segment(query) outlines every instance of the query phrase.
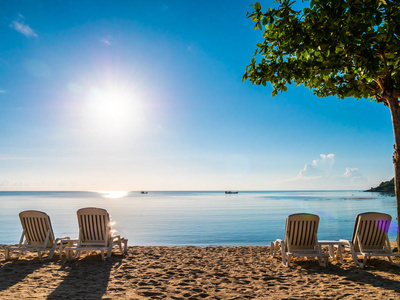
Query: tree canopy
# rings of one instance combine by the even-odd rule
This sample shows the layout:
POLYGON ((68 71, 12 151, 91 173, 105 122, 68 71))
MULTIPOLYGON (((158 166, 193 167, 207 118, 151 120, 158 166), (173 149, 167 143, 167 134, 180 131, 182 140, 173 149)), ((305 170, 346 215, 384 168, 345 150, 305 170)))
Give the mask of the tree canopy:
POLYGON ((277 7, 264 10, 258 2, 253 5, 254 11, 248 14, 248 18, 255 22, 255 29, 264 30, 263 36, 264 41, 258 44, 254 56, 243 77, 243 81, 248 80, 257 85, 266 85, 269 81, 273 87, 273 97, 279 92, 286 91, 288 84, 304 85, 312 90, 315 95, 322 97, 334 95, 342 99, 346 97, 365 98, 374 99, 387 105, 387 97, 400 98, 400 2, 388 0, 310 0, 310 6, 298 11, 293 8, 294 1, 286 0, 277 0, 275 3, 277 7))

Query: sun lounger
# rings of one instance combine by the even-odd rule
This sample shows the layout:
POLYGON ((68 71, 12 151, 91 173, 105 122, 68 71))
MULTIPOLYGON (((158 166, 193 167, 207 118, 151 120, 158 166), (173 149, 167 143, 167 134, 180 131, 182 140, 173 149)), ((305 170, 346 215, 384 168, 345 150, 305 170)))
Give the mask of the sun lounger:
POLYGON ((19 244, 16 246, 5 246, 5 259, 11 259, 12 251, 19 251, 21 255, 25 251, 37 252, 40 260, 52 259, 55 251, 58 245, 60 246, 60 259, 62 254, 62 245, 68 241, 69 237, 59 238, 55 239, 54 234, 50 220, 50 217, 44 212, 31 210, 27 211, 24 211, 19 214, 20 219, 23 230, 19 244), (42 252, 44 252, 49 250, 49 254, 46 258, 42 259, 42 252))
POLYGON ((286 223, 284 240, 277 239, 275 242, 271 242, 271 256, 273 257, 277 250, 281 248, 282 256, 282 262, 284 266, 288 266, 291 257, 317 257, 318 261, 321 266, 326 266, 326 262, 328 258, 328 254, 321 253, 321 248, 318 244, 317 234, 319 223, 319 216, 311 214, 301 213, 297 214, 289 215, 286 220, 286 223), (324 261, 321 259, 324 258, 324 261))
POLYGON ((370 212, 358 214, 356 218, 352 237, 351 241, 342 239, 340 241, 344 242, 345 250, 349 250, 352 256, 354 263, 362 268, 365 267, 367 258, 373 256, 386 256, 392 264, 391 256, 400 256, 400 253, 393 253, 391 249, 388 234, 389 227, 392 219, 390 215, 382 213, 370 212), (363 261, 361 264, 358 260, 358 255, 363 256, 363 261))
POLYGON ((122 243, 125 243, 124 252, 126 252, 127 244, 127 239, 124 239, 117 235, 112 234, 110 218, 109 214, 105 209, 97 208, 85 208, 77 210, 77 214, 79 227, 79 238, 72 241, 76 244, 65 248, 68 254, 68 259, 72 259, 71 252, 75 251, 73 258, 79 257, 81 251, 101 251, 102 260, 105 260, 105 251, 107 251, 107 258, 111 257, 112 250, 114 246, 118 246, 118 247, 122 253, 122 243))

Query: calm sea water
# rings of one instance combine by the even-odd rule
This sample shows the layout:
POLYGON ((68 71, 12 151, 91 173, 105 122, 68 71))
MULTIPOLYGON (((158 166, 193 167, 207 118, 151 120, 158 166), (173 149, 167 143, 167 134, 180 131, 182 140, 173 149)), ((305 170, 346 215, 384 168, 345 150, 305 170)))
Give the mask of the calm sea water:
POLYGON ((278 238, 283 238, 286 217, 290 214, 304 212, 320 215, 319 239, 330 239, 351 238, 355 217, 358 213, 372 211, 387 213, 391 215, 393 219, 389 234, 391 240, 395 240, 396 230, 396 198, 379 194, 356 191, 272 191, 240 192, 236 194, 226 195, 222 192, 150 192, 144 195, 137 192, 0 192, 0 244, 13 244, 18 243, 22 231, 18 215, 23 210, 40 210, 50 215, 56 237, 64 236, 77 237, 78 229, 76 214, 77 209, 85 207, 99 207, 107 209, 115 223, 114 228, 123 236, 129 239, 129 245, 194 245, 198 246, 217 245, 266 245, 278 238))

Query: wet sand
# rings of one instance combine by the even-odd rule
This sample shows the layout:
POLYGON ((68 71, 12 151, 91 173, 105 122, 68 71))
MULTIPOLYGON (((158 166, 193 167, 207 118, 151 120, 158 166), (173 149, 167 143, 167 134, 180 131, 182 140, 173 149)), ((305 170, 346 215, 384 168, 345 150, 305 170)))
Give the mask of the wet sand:
POLYGON ((117 252, 107 261, 102 263, 100 255, 84 256, 80 259, 70 262, 60 261, 57 254, 53 260, 41 263, 35 254, 27 253, 18 260, 4 261, 4 249, 0 246, 0 299, 400 299, 400 267, 392 265, 385 258, 370 259, 365 270, 355 266, 349 254, 344 254, 345 264, 330 260, 326 268, 320 267, 316 259, 297 258, 293 260, 289 268, 283 267, 280 254, 275 258, 269 257, 269 247, 155 247, 129 247, 127 256, 117 252))

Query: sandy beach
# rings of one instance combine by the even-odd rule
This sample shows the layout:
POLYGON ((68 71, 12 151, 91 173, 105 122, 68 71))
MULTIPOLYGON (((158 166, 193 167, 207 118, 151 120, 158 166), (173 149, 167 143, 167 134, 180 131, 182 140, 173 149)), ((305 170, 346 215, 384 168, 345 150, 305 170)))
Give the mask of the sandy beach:
POLYGON ((252 246, 240 247, 138 247, 129 247, 127 255, 115 253, 108 261, 102 262, 99 255, 84 256, 80 259, 70 262, 60 261, 56 255, 53 260, 41 263, 35 254, 28 253, 17 261, 5 261, 3 246, 0 250, 0 299, 187 299, 400 299, 400 267, 394 266, 384 259, 371 259, 365 269, 357 268, 346 253, 344 264, 331 260, 326 268, 320 267, 315 259, 298 258, 293 260, 291 267, 287 268, 282 265, 280 254, 275 258, 269 257, 269 247, 252 246))

